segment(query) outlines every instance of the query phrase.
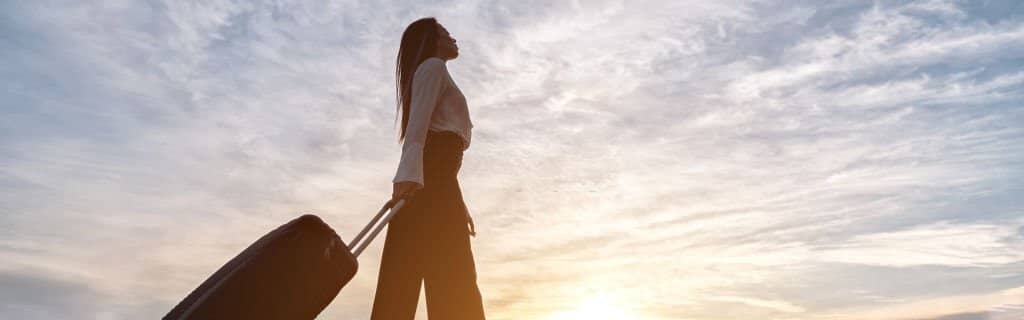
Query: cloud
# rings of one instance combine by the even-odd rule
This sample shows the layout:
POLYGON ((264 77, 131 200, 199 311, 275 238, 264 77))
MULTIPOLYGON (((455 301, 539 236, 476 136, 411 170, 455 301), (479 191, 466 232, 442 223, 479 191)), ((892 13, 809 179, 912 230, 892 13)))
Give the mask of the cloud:
POLYGON ((904 303, 900 303, 876 307, 872 310, 839 316, 835 317, 842 319, 907 319, 910 314, 915 318, 956 319, 962 318, 979 317, 983 314, 988 317, 983 319, 1010 319, 1016 315, 1020 315, 1021 306, 1019 302, 1022 298, 1023 289, 1018 287, 986 294, 940 297, 904 303))
POLYGON ((973 312, 971 313, 964 313, 942 316, 936 318, 932 318, 932 320, 986 320, 991 319, 988 312, 973 312))
POLYGON ((829 261, 898 267, 925 265, 938 265, 968 267, 976 267, 994 264, 1005 264, 1024 261, 1024 239, 1013 233, 1017 226, 997 225, 954 225, 947 222, 939 222, 929 225, 919 226, 912 229, 856 236, 845 242, 823 250, 823 259, 829 261))
POLYGON ((805 309, 787 302, 783 301, 765 300, 747 297, 725 296, 712 297, 711 300, 730 302, 735 302, 750 305, 750 306, 766 308, 788 313, 801 313, 805 311, 805 309))
POLYGON ((45 277, 40 277, 24 272, 15 273, 5 271, 0 276, 0 283, 7 290, 0 290, 0 296, 5 302, 0 308, 0 313, 7 317, 21 319, 34 319, 57 318, 69 319, 84 314, 94 313, 98 311, 96 292, 92 291, 87 284, 71 281, 66 281, 45 277))

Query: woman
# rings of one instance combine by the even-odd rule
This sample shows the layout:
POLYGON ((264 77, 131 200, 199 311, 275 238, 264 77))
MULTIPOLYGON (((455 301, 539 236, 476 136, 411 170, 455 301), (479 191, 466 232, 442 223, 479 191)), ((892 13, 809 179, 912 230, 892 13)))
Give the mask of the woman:
POLYGON ((481 296, 476 283, 476 274, 469 236, 475 234, 474 226, 462 197, 457 175, 461 165, 463 151, 469 147, 472 127, 465 98, 448 73, 446 62, 458 57, 458 48, 448 32, 433 18, 428 17, 413 22, 404 30, 397 59, 397 92, 402 122, 399 138, 402 143, 402 156, 395 176, 392 201, 405 197, 407 201, 389 224, 384 247, 371 320, 414 319, 421 281, 424 283, 428 318, 436 320, 485 319, 481 296))

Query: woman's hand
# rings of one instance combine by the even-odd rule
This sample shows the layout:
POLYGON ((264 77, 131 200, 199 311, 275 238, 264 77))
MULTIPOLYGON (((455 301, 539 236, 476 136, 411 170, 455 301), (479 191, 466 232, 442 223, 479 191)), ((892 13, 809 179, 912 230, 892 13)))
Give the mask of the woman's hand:
POLYGON ((418 183, 410 181, 401 181, 397 183, 394 183, 393 189, 393 193, 391 201, 396 202, 401 198, 406 198, 406 196, 413 196, 418 189, 418 183))
POLYGON ((469 234, 470 236, 474 236, 474 238, 476 234, 475 230, 475 226, 472 218, 468 211, 466 213, 466 219, 470 229, 469 234))

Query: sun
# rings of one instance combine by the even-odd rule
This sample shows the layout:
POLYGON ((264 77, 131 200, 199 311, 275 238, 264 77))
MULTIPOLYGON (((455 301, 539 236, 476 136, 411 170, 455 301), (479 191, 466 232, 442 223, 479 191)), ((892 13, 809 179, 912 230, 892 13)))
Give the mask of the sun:
POLYGON ((575 308, 567 311, 556 312, 548 317, 547 320, 577 320, 581 319, 596 320, 639 320, 640 318, 607 294, 597 294, 581 301, 575 308))

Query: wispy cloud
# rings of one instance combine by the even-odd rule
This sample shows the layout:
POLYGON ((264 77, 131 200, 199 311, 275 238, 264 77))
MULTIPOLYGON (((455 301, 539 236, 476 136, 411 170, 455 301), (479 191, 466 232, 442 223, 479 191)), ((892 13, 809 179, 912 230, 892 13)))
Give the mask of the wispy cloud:
POLYGON ((923 265, 943 265, 957 267, 974 267, 1007 264, 1024 260, 1024 239, 1017 233, 1020 226, 1008 225, 953 225, 943 222, 931 225, 921 226, 908 230, 856 236, 832 248, 824 250, 824 260, 872 265, 899 267, 923 265))

